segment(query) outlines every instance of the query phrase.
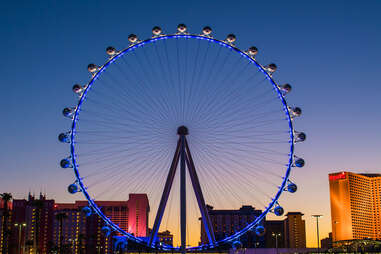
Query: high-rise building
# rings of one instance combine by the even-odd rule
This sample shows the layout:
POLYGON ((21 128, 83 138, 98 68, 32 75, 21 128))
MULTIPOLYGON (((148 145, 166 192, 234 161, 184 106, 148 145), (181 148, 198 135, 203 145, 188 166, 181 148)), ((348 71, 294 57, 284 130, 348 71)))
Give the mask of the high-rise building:
POLYGON ((128 202, 128 232, 132 233, 137 237, 146 237, 148 234, 148 217, 150 209, 149 204, 148 198, 146 194, 130 194, 128 202))
POLYGON ((47 200, 45 195, 40 194, 37 200, 34 195, 29 194, 28 200, 23 200, 13 199, 10 213, 11 217, 8 223, 9 236, 7 239, 7 243, 8 247, 5 253, 9 254, 20 253, 20 250, 26 250, 26 253, 46 253, 52 248, 52 233, 53 227, 52 225, 54 200, 47 200))
MULTIPOLYGON (((215 237, 217 241, 229 236, 242 229, 255 220, 255 218, 262 214, 262 210, 257 210, 251 206, 243 206, 237 210, 214 210, 212 206, 207 206, 208 211, 209 215, 212 225, 215 237)), ((252 231, 241 237, 242 246, 247 248, 264 247, 265 243, 264 237, 259 237, 252 231)), ((201 222, 201 243, 209 243, 203 224, 201 222)), ((263 225, 264 221, 261 222, 263 225)))
POLYGON ((86 226, 89 220, 81 213, 81 209, 78 203, 83 201, 77 202, 73 204, 62 204, 56 203, 54 206, 53 234, 53 241, 54 245, 58 250, 62 250, 66 249, 67 252, 70 248, 70 253, 78 253, 80 249, 85 250, 85 247, 91 239, 91 236, 86 237, 86 226))
POLYGON ((306 239, 305 224, 305 220, 302 219, 303 214, 300 212, 288 212, 286 215, 286 219, 284 221, 285 248, 306 248, 306 239))
POLYGON ((358 174, 350 172, 341 172, 329 174, 330 197, 333 243, 344 240, 349 240, 369 238, 374 240, 381 239, 381 174, 358 174))

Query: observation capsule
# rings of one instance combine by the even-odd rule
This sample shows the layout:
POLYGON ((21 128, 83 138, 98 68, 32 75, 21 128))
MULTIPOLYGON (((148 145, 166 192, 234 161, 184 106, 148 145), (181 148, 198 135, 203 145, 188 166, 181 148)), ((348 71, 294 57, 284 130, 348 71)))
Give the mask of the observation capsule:
POLYGON ((106 48, 106 53, 110 56, 112 56, 116 54, 117 52, 115 48, 111 46, 110 46, 106 48))
POLYGON ((114 243, 114 245, 115 249, 116 249, 123 252, 127 251, 127 249, 126 249, 128 245, 128 243, 125 237, 121 236, 115 236, 113 237, 114 243))
POLYGON ((294 163, 295 166, 300 168, 304 166, 305 164, 305 163, 304 159, 300 158, 297 158, 294 163))
POLYGON ((286 94, 290 92, 292 88, 290 84, 287 83, 287 84, 282 85, 280 88, 280 90, 284 93, 282 94, 286 94))
POLYGON ((74 114, 75 110, 76 109, 72 108, 66 107, 68 108, 64 108, 62 112, 62 113, 65 117, 69 117, 69 118, 74 114))
POLYGON ((91 73, 93 73, 97 71, 98 70, 98 66, 97 66, 94 64, 89 64, 88 67, 88 71, 91 73))
POLYGON ((158 36, 162 33, 162 29, 160 27, 156 26, 152 29, 152 32, 154 36, 158 36))
POLYGON ((284 209, 282 207, 278 205, 278 207, 277 205, 274 209, 274 213, 275 215, 280 216, 284 214, 284 209))
POLYGON ((76 84, 72 87, 72 91, 77 94, 79 94, 83 91, 83 87, 81 85, 77 84, 76 84))
POLYGON ((264 68, 268 71, 268 72, 273 73, 277 70, 277 68, 276 64, 272 63, 268 65, 264 68))
POLYGON ((187 29, 186 25, 184 24, 179 24, 177 28, 178 32, 181 33, 185 33, 187 29))
POLYGON ((60 162, 60 166, 63 168, 69 168, 73 167, 69 158, 64 158, 66 159, 62 159, 60 162))
POLYGON ((70 143, 70 141, 69 134, 71 133, 60 133, 58 136, 58 140, 63 143, 70 143))
POLYGON ((68 187, 68 191, 70 194, 74 194, 78 192, 78 186, 75 184, 70 184, 68 187))
POLYGON ((111 231, 110 227, 106 226, 104 226, 101 228, 101 232, 107 237, 110 235, 111 231))
POLYGON ((237 250, 237 249, 241 249, 243 245, 242 244, 241 242, 237 240, 236 242, 235 240, 232 244, 232 249, 237 250))
POLYGON ((205 26, 202 31, 203 35, 208 36, 212 33, 212 29, 208 26, 205 26))
POLYGON ((131 34, 128 36, 128 40, 132 43, 136 43, 138 39, 138 38, 135 34, 131 34))
POLYGON ((306 134, 303 132, 297 132, 295 136, 295 141, 297 142, 301 142, 305 141, 306 138, 306 134))
POLYGON ((89 217, 92 213, 92 209, 88 206, 86 206, 82 208, 83 215, 84 214, 87 216, 85 217, 89 217))
POLYGON ((265 235, 265 228, 262 226, 260 225, 256 227, 255 230, 256 235, 260 237, 265 235))
POLYGON ((248 52, 249 55, 253 56, 257 55, 258 51, 258 49, 254 46, 253 46, 249 48, 247 52, 248 52))
POLYGON ((297 117, 301 116, 302 112, 301 108, 297 107, 293 107, 295 108, 291 108, 291 109, 293 116, 297 117))
POLYGON ((233 34, 229 34, 226 39, 227 42, 230 43, 234 43, 236 40, 236 36, 233 34))
POLYGON ((287 187, 287 191, 291 193, 295 193, 297 190, 297 185, 291 182, 290 182, 287 187))

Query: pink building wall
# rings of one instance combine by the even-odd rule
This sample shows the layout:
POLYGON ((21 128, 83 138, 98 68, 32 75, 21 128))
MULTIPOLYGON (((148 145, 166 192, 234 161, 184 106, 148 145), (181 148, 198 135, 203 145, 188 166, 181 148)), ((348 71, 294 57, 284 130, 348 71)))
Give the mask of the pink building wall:
POLYGON ((150 209, 149 204, 148 198, 146 194, 129 194, 128 207, 128 232, 133 234, 137 237, 148 237, 148 214, 150 209))

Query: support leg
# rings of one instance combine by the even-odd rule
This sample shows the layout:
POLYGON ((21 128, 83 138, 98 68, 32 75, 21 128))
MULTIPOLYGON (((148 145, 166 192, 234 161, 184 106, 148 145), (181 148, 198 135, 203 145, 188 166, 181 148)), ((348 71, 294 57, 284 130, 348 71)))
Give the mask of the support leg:
POLYGON ((186 171, 185 156, 186 156, 185 149, 185 137, 186 136, 182 135, 180 137, 181 141, 180 156, 180 213, 181 235, 181 252, 184 253, 186 252, 186 171))
POLYGON ((210 244, 214 243, 215 241, 215 237, 213 228, 205 202, 202 192, 202 191, 196 171, 195 167, 190 151, 187 141, 185 139, 186 159, 186 160, 191 180, 192 184, 198 204, 202 218, 203 225, 210 244))
POLYGON ((155 241, 161 222, 168 199, 172 185, 176 171, 179 159, 180 153, 180 149, 181 141, 179 138, 177 145, 173 159, 167 178, 163 193, 161 199, 158 210, 156 216, 153 228, 149 238, 149 246, 152 246, 153 241, 155 241))

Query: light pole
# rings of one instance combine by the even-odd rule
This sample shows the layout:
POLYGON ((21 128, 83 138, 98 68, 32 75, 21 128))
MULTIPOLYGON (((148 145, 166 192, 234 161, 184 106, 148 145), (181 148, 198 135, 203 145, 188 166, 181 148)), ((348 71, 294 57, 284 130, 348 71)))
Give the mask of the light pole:
POLYGON ((313 215, 311 216, 316 218, 317 232, 317 239, 318 249, 318 253, 320 253, 320 242, 319 231, 319 227, 318 220, 319 222, 319 217, 321 217, 324 215, 313 215))
POLYGON ((282 234, 278 232, 274 232, 273 231, 272 236, 275 237, 276 243, 276 253, 278 253, 278 237, 282 236, 280 235, 282 234))
POLYGON ((15 223, 14 226, 17 227, 18 227, 18 232, 19 230, 18 237, 18 242, 19 240, 18 249, 19 249, 18 253, 21 253, 21 239, 22 227, 26 227, 26 223, 15 223))

